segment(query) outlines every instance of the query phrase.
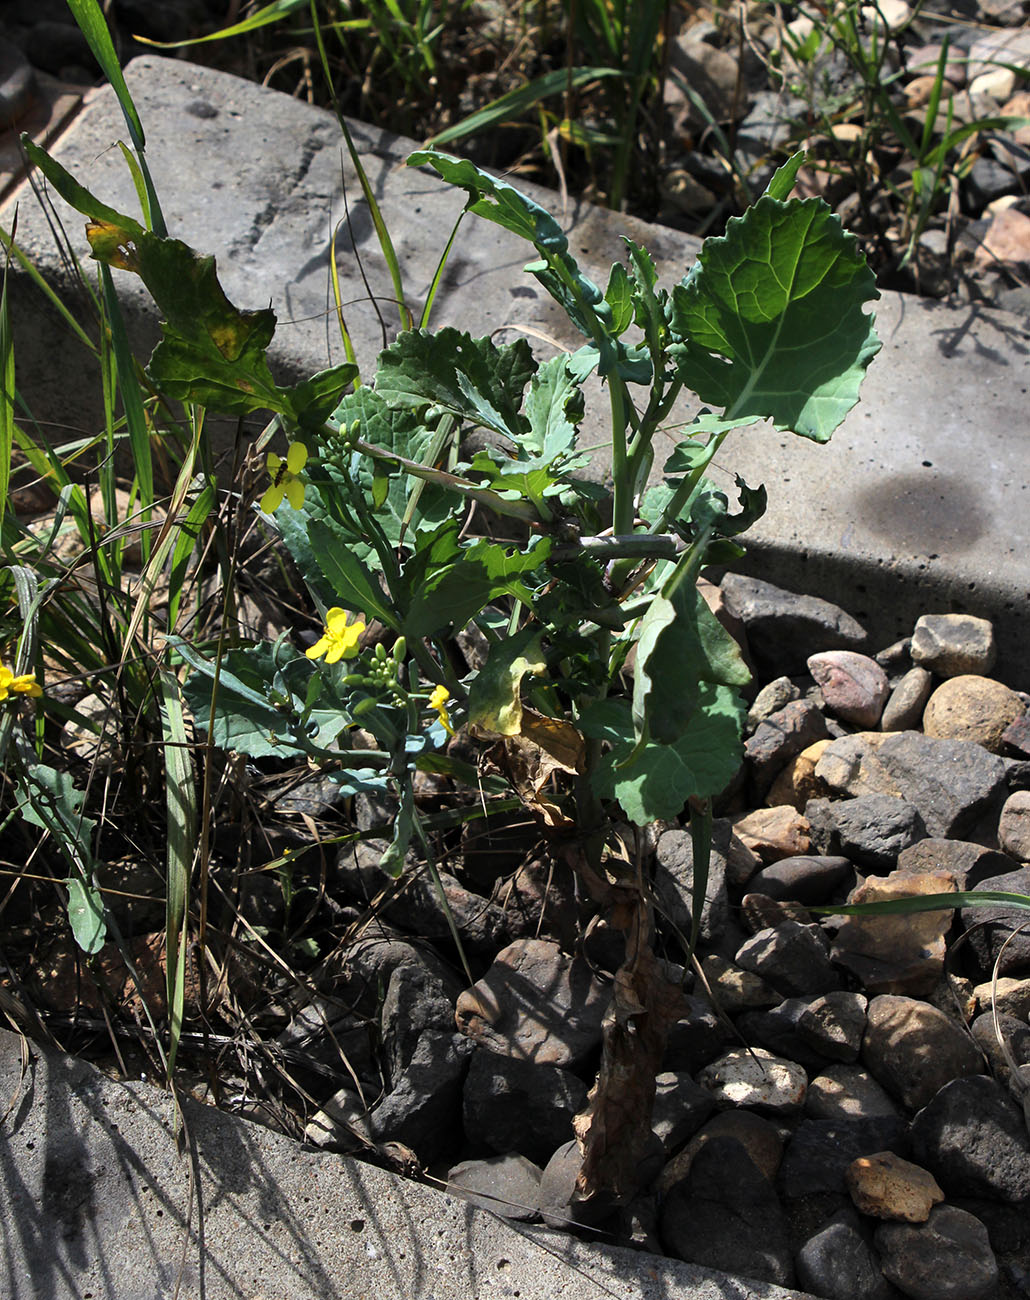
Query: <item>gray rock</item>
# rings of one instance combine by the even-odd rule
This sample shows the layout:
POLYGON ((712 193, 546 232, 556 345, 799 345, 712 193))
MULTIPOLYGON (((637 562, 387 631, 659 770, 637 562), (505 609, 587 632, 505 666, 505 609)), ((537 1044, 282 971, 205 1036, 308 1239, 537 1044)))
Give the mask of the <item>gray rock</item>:
POLYGON ((688 1176, 672 1188, 662 1203, 660 1225, 661 1238, 668 1254, 705 1267, 720 1269, 789 1287, 795 1281, 787 1222, 775 1191, 737 1140, 726 1137, 715 1137, 704 1144, 694 1157, 688 1176))
POLYGON ((597 979, 583 958, 568 957, 554 942, 523 938, 500 951, 484 977, 457 998, 456 1021, 461 1032, 490 1051, 536 1063, 563 1066, 576 1064, 601 1043, 601 1021, 610 1000, 610 990, 597 979))
POLYGON ((352 1088, 344 1088, 337 1091, 311 1118, 305 1127, 304 1140, 319 1148, 331 1148, 338 1151, 349 1152, 367 1149, 375 1143, 368 1120, 368 1106, 352 1088))
POLYGON ((904 798, 920 812, 928 835, 959 839, 994 802, 1000 802, 1006 788, 1006 767, 1001 758, 968 741, 934 739, 909 730, 880 737, 877 733, 861 733, 831 742, 816 764, 816 775, 832 788, 849 795, 890 794, 904 798))
POLYGON ((918 810, 906 800, 887 794, 867 794, 848 799, 829 802, 828 815, 831 822, 829 849, 841 853, 860 866, 873 869, 893 869, 898 854, 926 836, 926 830, 918 810))
POLYGON ((1004 875, 1019 869, 1019 864, 1012 858, 979 844, 937 837, 932 837, 920 841, 905 849, 898 855, 897 870, 913 874, 942 871, 954 875, 959 891, 971 890, 979 887, 980 882, 989 877, 1004 875))
POLYGON ((911 654, 914 662, 943 677, 951 677, 967 673, 988 674, 994 666, 996 655, 993 626, 988 620, 961 614, 943 614, 939 615, 924 615, 918 619, 913 632, 911 654))
POLYGON ((881 1116, 858 1120, 819 1120, 806 1118, 801 1121, 788 1144, 780 1167, 778 1183, 785 1197, 793 1199, 819 1194, 846 1193, 845 1172, 854 1159, 890 1149, 904 1158, 908 1153, 907 1125, 900 1117, 881 1116))
POLYGON ((862 994, 835 990, 809 1003, 798 1022, 798 1033, 803 1042, 824 1057, 847 1063, 856 1061, 860 1051, 865 1028, 867 1000, 862 994))
POLYGON ((801 694, 800 689, 790 677, 780 676, 763 686, 755 698, 749 709, 747 719, 747 727, 749 731, 754 731, 760 723, 781 710, 789 703, 799 699, 801 694))
POLYGON ((398 1141, 411 1148, 423 1164, 429 1164, 456 1149, 460 1142, 460 1126, 462 1083, 472 1046, 462 1035, 428 1030, 421 1035, 413 1055, 397 1083, 369 1115, 369 1126, 377 1142, 398 1141))
POLYGON ((447 1173, 448 1190, 459 1194, 476 1206, 510 1220, 530 1220, 537 1217, 542 1170, 521 1154, 506 1154, 483 1159, 465 1161, 451 1168, 447 1173))
POLYGON ((557 1149, 573 1137, 572 1119, 585 1106, 588 1089, 581 1079, 558 1067, 496 1054, 479 1048, 474 1052, 465 1083, 463 1105, 465 1131, 468 1138, 501 1154, 517 1152, 542 1165, 547 1162, 557 1149))
POLYGON ((853 878, 853 868, 848 858, 838 855, 825 855, 819 854, 785 858, 760 869, 748 882, 749 891, 766 895, 775 900, 789 900, 804 904, 820 904, 825 902, 839 889, 847 886, 853 878))
POLYGON ((813 701, 798 699, 790 703, 761 722, 745 743, 745 754, 758 795, 764 797, 776 776, 788 763, 810 745, 829 736, 823 713, 813 701))
POLYGON ((862 1049, 862 1061, 871 1074, 894 1096, 913 1110, 925 1106, 942 1087, 956 1079, 981 1073, 984 1066, 980 1054, 962 1027, 936 1008, 916 999, 894 995, 882 995, 872 999, 867 1009, 867 1022, 862 1049))
POLYGON ((694 1081, 690 1074, 683 1072, 664 1072, 656 1076, 656 1088, 652 1116, 652 1129, 661 1141, 667 1154, 675 1151, 697 1132, 715 1109, 715 1102, 710 1091, 694 1081))
POLYGON ((381 1081, 370 1038, 370 1025, 361 1017, 353 1014, 337 999, 316 995, 296 1013, 276 1040, 279 1046, 302 1055, 316 1067, 321 1066, 338 1074, 341 1081, 350 1084, 355 1076, 374 1098, 381 1089, 381 1081))
POLYGON ((33 101, 36 88, 35 72, 21 51, 11 42, 3 39, 0 43, 0 131, 6 131, 26 113, 33 101))
POLYGON ((902 731, 919 728, 924 708, 933 688, 932 674, 925 668, 917 666, 909 670, 897 684, 888 699, 880 720, 880 729, 885 732, 902 731))
POLYGON ((337 967, 333 969, 339 999, 345 1002, 357 1014, 374 1019, 378 1017, 384 989, 388 988, 393 973, 401 965, 412 964, 422 967, 439 982, 452 1002, 458 995, 462 986, 439 956, 428 947, 420 947, 383 927, 380 932, 367 934, 348 945, 337 967))
POLYGON ((557 1149, 544 1167, 538 1190, 538 1206, 544 1222, 551 1227, 564 1228, 577 1221, 577 1211, 573 1201, 577 1178, 583 1161, 576 1139, 571 1139, 557 1149))
MULTIPOLYGON (((657 906, 684 935, 689 937, 692 923, 691 903, 694 875, 692 838, 689 831, 674 829, 661 834, 657 845, 653 887, 657 906)), ((726 884, 726 859, 718 848, 713 837, 699 936, 707 943, 717 943, 725 931, 729 908, 726 884)))
POLYGON ((1015 1099, 1021 1103, 1027 1087, 1020 1077, 1014 1077, 1002 1043, 1017 1066, 1024 1064, 1030 1065, 1030 1027, 1025 1020, 999 1010, 997 1017, 992 1009, 977 1016, 970 1026, 970 1032, 974 1041, 987 1058, 992 1074, 999 1083, 1011 1092, 1015 1099))
POLYGON ((720 1105, 746 1107, 764 1114, 788 1115, 796 1113, 803 1108, 808 1077, 800 1066, 760 1048, 752 1049, 735 1048, 725 1053, 698 1073, 698 1082, 710 1090, 720 1105))
POLYGON ((876 1257, 860 1231, 857 1214, 845 1211, 818 1232, 805 1241, 796 1255, 795 1264, 799 1286, 827 1300, 891 1300, 892 1291, 881 1271, 876 1257))
POLYGON ((844 721, 857 727, 872 728, 879 724, 889 692, 888 678, 883 668, 871 657, 850 650, 830 650, 810 656, 807 661, 809 671, 820 689, 827 708, 844 721))
POLYGON ((412 1059, 421 1035, 429 1029, 450 1034, 454 1032, 454 1003, 447 995, 441 980, 422 964, 405 963, 395 969, 390 977, 380 1017, 381 1036, 390 1083, 396 1083, 412 1059))
POLYGON ((787 921, 793 921, 806 925, 813 924, 814 920, 811 914, 806 908, 795 902, 776 900, 763 893, 747 893, 741 900, 741 908, 740 919, 744 929, 752 934, 764 929, 773 928, 787 921))
POLYGON ((998 1269, 985 1226, 970 1214, 953 1206, 941 1205, 934 1208, 925 1224, 884 1223, 877 1226, 873 1237, 884 1276, 913 1300, 984 1300, 993 1295, 998 1281, 998 1269))
POLYGON ((1006 853, 1023 863, 1030 862, 1030 791, 1018 790, 1009 795, 1002 808, 999 820, 998 833, 999 846, 1006 853))
MULTIPOLYGON (((451 939, 451 919, 464 944, 475 952, 493 950, 508 938, 508 919, 503 909, 480 895, 465 888, 450 873, 438 872, 444 899, 431 876, 413 855, 409 855, 402 887, 377 905, 377 915, 393 925, 427 940, 451 939)), ((379 865, 388 844, 386 840, 366 839, 345 847, 337 859, 337 870, 343 887, 363 902, 370 902, 391 882, 379 865)))
POLYGON ((932 1172, 948 1195, 982 1196, 1010 1202, 1022 1202, 1030 1198, 1030 1140, 1022 1111, 999 1084, 986 1076, 959 1078, 945 1085, 915 1117, 912 1127, 913 1158, 932 1172))
POLYGON ((885 1090, 867 1071, 856 1065, 848 1064, 834 1064, 824 1068, 822 1073, 811 1078, 806 1099, 805 1113, 808 1118, 836 1121, 891 1117, 900 1118, 900 1112, 885 1090))
POLYGON ((776 1056, 790 1060, 801 1066, 809 1073, 817 1073, 825 1065, 825 1057, 802 1039, 798 1028, 801 1018, 809 1005, 808 999, 788 998, 772 1009, 746 1012, 736 1018, 736 1028, 743 1039, 749 1046, 762 1048, 776 1056))
MULTIPOLYGON (((867 635, 859 623, 839 607, 821 599, 789 592, 761 580, 729 572, 720 585, 729 609, 744 622, 751 651, 760 675, 767 678, 802 673, 809 655, 821 650, 863 647, 867 635)), ((743 146, 749 138, 746 121, 737 137, 738 146, 743 146)))
MULTIPOLYGON (((964 907, 960 912, 961 922, 967 933, 966 943, 976 958, 982 979, 990 978, 997 959, 999 975, 1030 971, 1030 933, 1026 928, 1027 912, 1004 907, 1004 904, 964 907)), ((1030 894, 1030 867, 1022 867, 1014 871, 982 879, 977 886, 978 890, 1030 894)))
POLYGON ((688 995, 684 999, 687 1009, 685 1015, 669 1029, 663 1066, 668 1070, 694 1074, 721 1054, 730 1039, 731 1031, 726 1022, 715 1013, 709 1003, 702 998, 688 995))
MULTIPOLYGON (((700 96, 709 112, 716 121, 729 121, 737 101, 738 68, 736 59, 724 49, 686 39, 681 34, 672 44, 670 54, 671 83, 666 94, 667 107, 676 107, 674 93, 680 79, 700 96)), ((687 119, 697 127, 706 126, 709 119, 684 96, 687 119)))
POLYGON ((779 926, 759 932, 747 940, 736 953, 736 963, 743 969, 751 971, 788 997, 825 993, 840 987, 840 979, 830 962, 828 946, 821 932, 814 927, 801 925, 795 922, 786 922, 779 926))

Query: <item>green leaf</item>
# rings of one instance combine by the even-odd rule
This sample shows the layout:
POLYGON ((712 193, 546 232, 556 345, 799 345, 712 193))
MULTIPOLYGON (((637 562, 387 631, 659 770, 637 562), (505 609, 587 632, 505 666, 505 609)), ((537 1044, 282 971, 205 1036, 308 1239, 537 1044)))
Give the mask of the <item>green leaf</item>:
POLYGON ((521 581, 521 577, 539 567, 551 552, 550 538, 540 538, 525 552, 483 539, 461 548, 453 560, 428 566, 418 554, 404 569, 404 576, 414 593, 401 629, 407 637, 431 636, 452 624, 461 628, 500 595, 511 595, 529 605, 532 597, 521 581), (415 575, 422 571, 427 576, 420 582, 415 575))
POLYGON ((783 164, 777 169, 766 187, 765 194, 774 200, 783 201, 787 200, 796 182, 797 174, 806 159, 806 152, 802 150, 796 152, 783 164))
POLYGON ((593 311, 605 334, 611 328, 611 310, 597 285, 582 273, 568 250, 568 240, 555 218, 541 206, 505 182, 489 175, 470 162, 430 149, 413 152, 407 160, 409 166, 429 165, 448 183, 464 189, 468 195, 468 210, 493 222, 533 243, 545 260, 544 269, 534 265, 528 267, 568 313, 576 326, 589 337, 596 337, 583 311, 593 311), (559 265, 563 274, 556 274, 559 265))
POLYGON ((99 892, 93 885, 78 877, 69 877, 64 882, 68 891, 68 919, 76 942, 87 955, 94 955, 100 951, 106 940, 106 926, 102 899, 99 892))
POLYGON ((223 655, 220 666, 204 659, 178 638, 168 640, 194 671, 183 685, 183 695, 200 728, 211 727, 210 741, 221 749, 259 757, 287 758, 322 753, 336 738, 350 720, 341 700, 328 692, 327 708, 309 708, 307 697, 310 684, 327 686, 319 668, 290 645, 267 643, 230 650, 223 655), (217 671, 218 685, 212 714, 212 684, 217 671))
POLYGON ((557 221, 547 210, 506 182, 491 176, 468 161, 431 149, 414 151, 407 159, 407 165, 413 167, 428 165, 447 183, 466 190, 469 197, 468 210, 493 222, 531 242, 543 252, 566 254, 568 249, 567 238, 557 221))
POLYGON ((605 291, 605 298, 612 310, 612 332, 617 336, 622 334, 634 320, 633 291, 629 277, 622 263, 614 263, 611 268, 608 284, 605 291))
POLYGON ((673 744, 683 735, 697 708, 703 683, 718 683, 735 687, 745 687, 751 679, 737 643, 721 625, 694 584, 682 581, 669 595, 656 594, 641 622, 635 663, 632 714, 636 738, 647 737, 658 744, 673 744))
POLYGON ((472 680, 469 696, 469 723, 495 734, 511 736, 520 734, 522 722, 521 683, 526 673, 539 674, 545 671, 546 664, 541 651, 541 633, 538 625, 530 625, 510 638, 493 644, 484 665, 472 680))
POLYGON ((612 748, 600 761, 591 781, 600 798, 616 798, 631 821, 642 826, 657 820, 674 820, 693 796, 704 798, 719 794, 731 781, 743 759, 740 738, 746 708, 732 688, 705 683, 700 688, 697 708, 682 736, 672 745, 650 744, 637 749, 629 701, 609 699, 592 705, 580 718, 580 729, 589 736, 608 741, 612 748))
POLYGON ((351 611, 360 611, 370 618, 374 617, 392 629, 399 630, 399 617, 373 574, 347 545, 338 528, 326 520, 311 519, 307 531, 312 555, 341 605, 351 611))
POLYGON ((866 367, 880 346, 871 318, 861 308, 879 294, 857 243, 820 199, 784 202, 765 196, 741 218, 730 219, 725 237, 707 239, 690 274, 673 289, 672 328, 679 341, 672 350, 680 378, 707 404, 725 409, 726 418, 771 419, 777 428, 793 431, 819 442, 827 441, 856 401, 866 367))
MULTIPOLYGON (((376 521, 391 545, 399 545, 412 493, 420 485, 418 510, 409 526, 416 530, 435 525, 452 510, 460 510, 463 504, 450 493, 411 476, 402 467, 355 452, 346 458, 355 489, 374 502, 376 521), (377 494, 383 491, 384 482, 386 495, 379 501, 377 494)), ((426 426, 418 409, 390 405, 381 394, 366 385, 343 398, 328 421, 332 426, 348 428, 357 420, 363 441, 419 464, 427 464, 434 438, 434 430, 426 426)), ((374 564, 363 538, 355 537, 360 557, 374 564)), ((337 479, 331 490, 336 493, 344 488, 337 479)), ((331 444, 327 451, 333 455, 331 444)))
POLYGON ((97 200, 55 162, 33 146, 32 155, 61 194, 72 205, 92 219, 86 230, 94 258, 102 263, 140 276, 163 316, 161 337, 147 370, 155 385, 172 399, 198 402, 228 414, 245 415, 263 408, 281 413, 296 427, 321 423, 335 407, 344 388, 358 375, 357 367, 347 364, 330 368, 291 388, 276 385, 265 355, 277 321, 272 310, 242 311, 232 305, 217 279, 215 258, 198 255, 184 242, 157 236, 97 200))
POLYGON ((114 228, 125 232, 129 239, 135 241, 146 233, 144 227, 134 220, 105 204, 79 183, 62 165, 52 158, 25 133, 20 138, 21 145, 30 161, 39 168, 64 200, 77 211, 97 222, 105 222, 114 228))
POLYGON ((488 338, 476 339, 451 327, 434 333, 422 330, 404 332, 379 358, 374 391, 390 406, 421 408, 431 405, 451 413, 460 420, 489 428, 517 442, 528 426, 520 412, 526 386, 538 367, 524 338, 500 348, 488 338))
POLYGON ((380 861, 380 867, 394 879, 399 878, 403 871, 405 860, 414 830, 414 801, 412 784, 410 779, 401 782, 400 804, 393 822, 393 835, 390 843, 380 861))
POLYGON ((535 457, 545 464, 551 465, 560 457, 566 457, 575 445, 578 425, 583 417, 585 406, 579 380, 571 370, 568 354, 561 354, 542 365, 533 376, 525 403, 525 413, 530 428, 520 441, 517 452, 520 457, 535 457))

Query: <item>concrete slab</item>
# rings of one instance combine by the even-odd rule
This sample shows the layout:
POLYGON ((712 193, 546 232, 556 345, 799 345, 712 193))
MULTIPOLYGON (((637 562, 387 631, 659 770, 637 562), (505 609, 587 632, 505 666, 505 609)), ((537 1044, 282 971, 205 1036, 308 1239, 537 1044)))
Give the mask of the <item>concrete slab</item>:
MULTIPOLYGON (((749 535, 748 572, 837 600, 863 620, 877 646, 909 632, 920 612, 957 610, 993 617, 998 628, 1000 674, 1016 685, 1030 686, 1030 594, 1026 436, 1029 333, 1021 317, 888 294, 878 308, 883 350, 870 369, 860 404, 827 448, 759 429, 736 432, 723 449, 720 470, 769 487, 770 511, 749 535)), ((223 283, 240 306, 274 305, 281 322, 273 347, 283 377, 296 377, 343 356, 329 308, 327 269, 330 234, 343 215, 342 180, 352 204, 351 239, 342 229, 337 248, 346 316, 364 366, 397 326, 391 288, 332 116, 228 75, 176 61, 145 57, 133 61, 126 74, 148 132, 149 156, 171 230, 199 249, 217 254, 223 283), (358 270, 354 250, 359 251, 384 321, 382 326, 358 270)), ((522 270, 529 247, 484 221, 467 219, 440 294, 434 324, 456 324, 475 333, 521 329, 577 345, 559 311, 522 270)), ((432 178, 397 167, 413 143, 355 123, 353 132, 394 237, 416 310, 422 301, 462 199, 432 178)), ((99 408, 99 388, 82 347, 39 304, 38 293, 17 275, 13 289, 20 385, 40 418, 63 425, 89 423, 99 408)), ((573 252, 602 283, 626 233, 651 248, 664 278, 677 280, 696 253, 697 240, 579 203, 564 217, 573 252)), ((114 142, 125 133, 114 99, 105 89, 94 94, 55 151, 62 162, 108 202, 135 212, 134 191, 114 142)), ((52 283, 74 296, 76 283, 55 252, 50 226, 21 191, 20 241, 52 283)), ((156 320, 131 277, 120 276, 134 336, 143 352, 156 340, 156 320)), ((71 242, 81 255, 87 251, 80 218, 63 211, 71 242)), ((532 195, 560 214, 557 195, 526 185, 532 195)), ((0 222, 10 224, 11 202, 0 222)))
POLYGON ((188 1101, 185 1106, 187 1154, 178 1155, 171 1096, 147 1084, 114 1082, 86 1063, 0 1032, 0 1292, 6 1300, 229 1300, 573 1300, 815 1300, 800 1292, 742 1279, 629 1250, 579 1241, 537 1226, 514 1228, 464 1201, 341 1156, 310 1151, 266 1129, 188 1101))

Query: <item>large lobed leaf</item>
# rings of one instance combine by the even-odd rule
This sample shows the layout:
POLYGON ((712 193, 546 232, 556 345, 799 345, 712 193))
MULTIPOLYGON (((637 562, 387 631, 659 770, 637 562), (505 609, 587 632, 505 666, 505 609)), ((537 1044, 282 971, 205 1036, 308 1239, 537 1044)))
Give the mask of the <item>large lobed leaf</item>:
POLYGON ((636 746, 630 701, 609 698, 587 708, 579 721, 583 734, 607 741, 610 747, 593 774, 594 789, 601 798, 615 798, 633 823, 643 826, 658 820, 676 820, 691 797, 705 798, 721 793, 736 774, 742 756, 740 738, 746 709, 733 688, 703 682, 698 689, 698 705, 676 743, 636 746))
POLYGON ((781 201, 766 194, 743 217, 730 220, 724 237, 707 239, 691 272, 674 288, 671 328, 678 341, 673 350, 680 377, 705 403, 723 408, 728 418, 772 419, 776 427, 826 442, 856 401, 864 371, 880 346, 871 317, 862 306, 880 295, 858 244, 820 199, 781 201))
POLYGON ((487 428, 517 441, 528 426, 520 411, 525 390, 537 367, 528 344, 522 338, 511 345, 498 347, 488 338, 473 339, 470 335, 450 327, 433 334, 425 330, 407 331, 380 354, 374 390, 390 407, 419 408, 431 405, 454 415, 457 419, 487 428))
POLYGON ((227 414, 242 415, 261 409, 277 411, 295 427, 321 424, 332 411, 345 387, 358 375, 357 366, 346 364, 327 369, 290 388, 276 385, 265 355, 277 321, 272 310, 241 311, 229 301, 217 278, 215 258, 196 254, 186 243, 151 233, 136 221, 103 203, 30 139, 21 138, 27 154, 67 203, 89 218, 87 234, 94 258, 103 264, 140 275, 162 315, 162 336, 147 369, 156 386, 169 398, 202 403, 227 414))

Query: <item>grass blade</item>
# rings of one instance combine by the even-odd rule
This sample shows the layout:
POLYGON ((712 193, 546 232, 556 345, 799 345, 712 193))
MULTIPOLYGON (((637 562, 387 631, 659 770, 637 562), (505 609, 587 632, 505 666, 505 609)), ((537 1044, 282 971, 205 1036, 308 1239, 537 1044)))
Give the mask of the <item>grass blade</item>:
POLYGON ((157 195, 145 159, 145 138, 142 124, 124 78, 103 13, 97 0, 67 0, 68 5, 96 60, 115 93, 122 111, 139 164, 149 200, 148 209, 152 219, 152 228, 157 235, 166 236, 167 230, 157 195))
POLYGON ((166 668, 160 674, 162 697, 161 713, 165 764, 167 831, 166 937, 166 983, 169 1026, 167 1069, 170 1077, 174 1069, 184 1015, 189 885, 197 837, 196 789, 178 679, 166 668))
POLYGON ((568 74, 564 68, 552 71, 498 98, 459 122, 430 138, 426 143, 426 148, 454 142, 499 123, 520 116, 547 98, 564 93, 569 87, 578 88, 591 82, 606 78, 625 78, 625 73, 618 69, 603 67, 582 67, 572 69, 568 74))

